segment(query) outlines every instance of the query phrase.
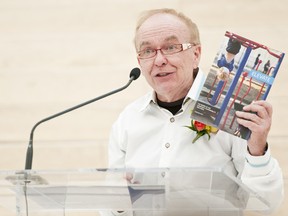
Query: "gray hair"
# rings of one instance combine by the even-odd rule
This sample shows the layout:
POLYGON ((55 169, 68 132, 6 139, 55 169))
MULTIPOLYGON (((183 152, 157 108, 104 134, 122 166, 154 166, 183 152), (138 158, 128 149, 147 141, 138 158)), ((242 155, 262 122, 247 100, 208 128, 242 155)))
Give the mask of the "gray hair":
POLYGON ((200 40, 199 31, 197 25, 188 17, 184 15, 184 14, 173 9, 165 8, 161 8, 163 9, 155 9, 149 10, 142 12, 137 22, 136 26, 134 42, 136 48, 136 36, 138 31, 141 26, 147 19, 156 14, 168 14, 173 15, 177 17, 186 24, 190 32, 190 42, 196 44, 200 44, 200 40))

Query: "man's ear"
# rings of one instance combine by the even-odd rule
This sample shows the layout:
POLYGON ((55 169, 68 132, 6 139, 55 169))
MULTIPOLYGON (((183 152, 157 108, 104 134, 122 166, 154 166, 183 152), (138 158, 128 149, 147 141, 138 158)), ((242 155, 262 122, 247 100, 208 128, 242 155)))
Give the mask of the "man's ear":
POLYGON ((198 67, 200 62, 201 54, 201 45, 196 45, 194 48, 194 69, 198 67))

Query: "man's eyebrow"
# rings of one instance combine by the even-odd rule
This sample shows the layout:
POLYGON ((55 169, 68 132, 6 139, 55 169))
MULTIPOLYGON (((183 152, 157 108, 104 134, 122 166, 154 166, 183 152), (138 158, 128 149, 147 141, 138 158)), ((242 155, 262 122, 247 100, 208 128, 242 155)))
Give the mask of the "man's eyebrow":
POLYGON ((145 45, 150 45, 151 43, 147 41, 143 41, 140 45, 140 48, 145 45))
MULTIPOLYGON (((178 37, 174 35, 173 35, 171 36, 170 36, 164 39, 165 42, 173 41, 177 40, 178 42, 178 37)), ((141 49, 142 46, 152 45, 151 44, 149 41, 143 41, 140 45, 139 49, 141 49)))
POLYGON ((178 37, 174 35, 168 37, 164 40, 167 41, 178 40, 178 37))

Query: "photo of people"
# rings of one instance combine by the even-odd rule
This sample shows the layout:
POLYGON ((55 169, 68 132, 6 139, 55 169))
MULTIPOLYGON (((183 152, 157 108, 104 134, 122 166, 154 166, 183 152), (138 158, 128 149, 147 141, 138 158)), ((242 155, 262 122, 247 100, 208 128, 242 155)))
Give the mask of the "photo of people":
POLYGON ((238 125, 235 115, 237 111, 242 111, 243 107, 258 100, 265 100, 268 94, 281 63, 284 54, 278 51, 272 50, 261 44, 232 33, 226 32, 223 41, 211 67, 205 82, 201 91, 200 96, 194 107, 191 117, 204 123, 213 126, 247 140, 250 134, 248 129, 238 125))

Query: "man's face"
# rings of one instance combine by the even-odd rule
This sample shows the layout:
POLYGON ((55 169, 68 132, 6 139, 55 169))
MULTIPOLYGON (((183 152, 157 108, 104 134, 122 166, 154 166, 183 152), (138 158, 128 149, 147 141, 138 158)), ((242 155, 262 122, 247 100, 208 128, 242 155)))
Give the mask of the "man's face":
MULTIPOLYGON (((142 72, 147 81, 157 94, 158 99, 162 101, 171 102, 182 98, 186 96, 190 88, 193 81, 193 69, 198 67, 201 51, 200 44, 187 50, 170 55, 163 55, 160 50, 158 50, 156 56, 146 59, 142 59, 138 58, 139 65, 141 66, 142 72)), ((136 46, 137 52, 146 48, 159 49, 165 46, 174 44, 191 43, 188 27, 180 19, 175 16, 167 14, 156 14, 146 20, 139 29, 136 35, 136 46)))

